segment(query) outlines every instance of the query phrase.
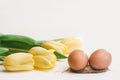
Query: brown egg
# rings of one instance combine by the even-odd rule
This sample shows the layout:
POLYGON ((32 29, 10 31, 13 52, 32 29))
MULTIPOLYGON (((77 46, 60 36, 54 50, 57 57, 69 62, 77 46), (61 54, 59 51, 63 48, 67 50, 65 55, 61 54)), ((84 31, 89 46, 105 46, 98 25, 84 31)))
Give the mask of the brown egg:
POLYGON ((95 69, 107 69, 110 64, 111 64, 112 58, 111 54, 107 51, 104 49, 99 49, 94 52, 92 54, 89 59, 89 63, 92 68, 95 69))
POLYGON ((77 70, 81 70, 85 68, 87 66, 88 62, 88 58, 87 54, 86 54, 81 50, 75 50, 73 51, 72 51, 68 58, 68 63, 71 69, 76 71, 77 70))

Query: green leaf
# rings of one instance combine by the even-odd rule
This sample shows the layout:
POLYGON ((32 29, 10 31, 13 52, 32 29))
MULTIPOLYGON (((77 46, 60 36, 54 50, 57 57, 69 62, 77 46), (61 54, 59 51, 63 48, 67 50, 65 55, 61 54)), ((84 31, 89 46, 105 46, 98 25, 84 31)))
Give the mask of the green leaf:
MULTIPOLYGON (((49 40, 42 40, 40 41, 36 41, 35 46, 40 46, 45 42, 49 40)), ((63 40, 65 38, 57 38, 59 39, 54 39, 50 41, 57 41, 55 42, 63 40)))
POLYGON ((66 59, 68 57, 62 54, 60 54, 60 53, 55 51, 54 53, 58 60, 59 59, 66 59))
POLYGON ((28 50, 16 48, 9 48, 9 51, 14 53, 17 52, 28 52, 28 50))
POLYGON ((40 46, 46 41, 44 40, 40 41, 36 41, 35 46, 40 46))
POLYGON ((7 48, 0 47, 0 54, 3 54, 9 51, 9 49, 7 48))
POLYGON ((0 61, 3 61, 5 57, 11 54, 18 52, 29 52, 27 50, 15 48, 6 48, 0 47, 0 61))
POLYGON ((64 39, 65 38, 61 38, 57 39, 52 40, 54 41, 60 41, 64 39))
POLYGON ((1 36, 5 34, 0 33, 0 37, 1 36))
POLYGON ((6 56, 0 56, 0 61, 3 61, 6 56))

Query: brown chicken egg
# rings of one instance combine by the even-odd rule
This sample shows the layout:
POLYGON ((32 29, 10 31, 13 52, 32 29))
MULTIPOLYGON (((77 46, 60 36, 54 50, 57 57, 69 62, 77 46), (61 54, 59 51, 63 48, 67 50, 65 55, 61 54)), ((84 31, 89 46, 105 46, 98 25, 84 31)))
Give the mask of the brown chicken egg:
POLYGON ((94 69, 102 70, 103 69, 107 69, 110 64, 111 64, 112 58, 111 54, 107 51, 104 49, 99 49, 97 50, 91 54, 90 59, 89 57, 89 62, 90 66, 94 69))
POLYGON ((75 71, 84 69, 87 65, 88 63, 88 58, 87 54, 86 54, 81 50, 76 50, 72 51, 70 55, 68 57, 68 63, 71 69, 75 71))

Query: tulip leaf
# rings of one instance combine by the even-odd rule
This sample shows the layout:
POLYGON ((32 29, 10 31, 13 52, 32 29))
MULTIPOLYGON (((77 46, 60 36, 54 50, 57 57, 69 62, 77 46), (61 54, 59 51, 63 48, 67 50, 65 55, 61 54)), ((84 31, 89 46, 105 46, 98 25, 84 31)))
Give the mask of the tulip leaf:
POLYGON ((0 61, 3 61, 6 56, 0 56, 0 61))
MULTIPOLYGON (((45 42, 49 40, 39 40, 41 41, 36 41, 35 46, 40 46, 45 42)), ((63 40, 65 38, 57 38, 59 39, 54 39, 50 41, 57 41, 55 42, 63 40)))
POLYGON ((44 40, 40 41, 36 41, 35 46, 40 46, 46 41, 44 40))
POLYGON ((59 38, 57 39, 52 40, 54 41, 60 41, 64 39, 65 38, 59 38))
POLYGON ((9 51, 9 49, 7 48, 0 47, 0 54, 3 54, 9 51))
POLYGON ((3 61, 5 57, 11 54, 18 52, 29 52, 27 50, 15 48, 8 48, 0 47, 0 61, 3 61))
POLYGON ((66 59, 68 57, 60 53, 55 51, 54 53, 58 60, 59 59, 66 59))

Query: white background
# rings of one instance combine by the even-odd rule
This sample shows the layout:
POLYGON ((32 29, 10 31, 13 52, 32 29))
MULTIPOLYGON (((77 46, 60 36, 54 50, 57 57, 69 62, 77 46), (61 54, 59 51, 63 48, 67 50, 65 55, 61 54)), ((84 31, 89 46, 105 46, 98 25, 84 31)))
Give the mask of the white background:
POLYGON ((39 80, 71 80, 69 79, 76 80, 119 80, 120 78, 119 74, 120 74, 120 43, 120 28, 119 30, 120 24, 120 1, 118 0, 0 0, 0 33, 9 34, 9 33, 13 34, 17 34, 29 36, 37 40, 50 39, 65 37, 76 35, 79 36, 83 45, 83 50, 89 55, 95 50, 101 48, 107 49, 107 50, 111 52, 113 59, 112 63, 110 66, 110 71, 106 72, 107 73, 95 74, 78 74, 66 72, 62 73, 66 68, 68 68, 67 62, 58 62, 55 69, 51 71, 47 72, 41 71, 37 71, 14 73, 3 72, 2 70, 4 69, 1 65, 0 70, 0 80, 34 80, 32 79, 39 80))

